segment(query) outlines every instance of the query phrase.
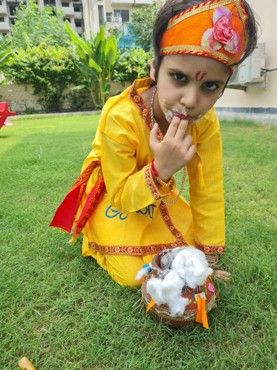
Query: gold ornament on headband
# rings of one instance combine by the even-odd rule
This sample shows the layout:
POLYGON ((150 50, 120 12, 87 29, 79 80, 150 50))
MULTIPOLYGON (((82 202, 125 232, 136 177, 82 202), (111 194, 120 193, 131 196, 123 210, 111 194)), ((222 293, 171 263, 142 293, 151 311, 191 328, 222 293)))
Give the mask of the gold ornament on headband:
POLYGON ((247 36, 245 32, 247 20, 247 16, 241 0, 212 0, 190 8, 173 17, 169 20, 167 28, 162 37, 161 42, 160 55, 183 54, 190 54, 204 56, 213 58, 227 65, 231 65, 239 61, 244 53, 247 42, 247 36))

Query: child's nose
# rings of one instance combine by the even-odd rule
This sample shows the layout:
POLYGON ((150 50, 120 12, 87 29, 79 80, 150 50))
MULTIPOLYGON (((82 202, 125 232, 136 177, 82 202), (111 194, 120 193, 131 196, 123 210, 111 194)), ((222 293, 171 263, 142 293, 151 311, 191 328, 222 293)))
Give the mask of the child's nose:
POLYGON ((198 92, 196 88, 194 87, 185 86, 187 87, 183 90, 181 99, 180 101, 182 105, 183 105, 188 109, 192 109, 196 107, 197 106, 198 96, 198 92))

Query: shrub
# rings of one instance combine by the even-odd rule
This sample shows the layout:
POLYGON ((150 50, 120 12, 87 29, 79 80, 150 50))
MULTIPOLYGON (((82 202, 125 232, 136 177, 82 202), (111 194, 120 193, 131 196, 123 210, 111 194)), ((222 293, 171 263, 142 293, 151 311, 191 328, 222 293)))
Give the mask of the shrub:
POLYGON ((157 13, 157 7, 156 2, 152 4, 147 6, 138 7, 134 7, 131 12, 131 28, 130 28, 132 35, 136 38, 137 42, 145 51, 149 51, 151 47, 152 43, 152 35, 154 20, 157 13))
POLYGON ((39 103, 46 112, 56 112, 61 111, 64 98, 63 94, 66 87, 75 82, 76 74, 76 68, 74 59, 70 51, 64 47, 54 46, 49 46, 45 43, 42 43, 37 46, 28 45, 26 49, 20 48, 13 53, 13 57, 9 61, 4 70, 5 75, 13 82, 20 84, 29 84, 33 86, 34 94, 39 96, 39 103))
POLYGON ((50 6, 46 6, 42 10, 34 0, 28 0, 27 4, 20 2, 15 12, 15 22, 11 28, 12 38, 11 36, 12 43, 14 48, 27 47, 28 43, 26 36, 26 34, 33 45, 38 45, 42 42, 45 42, 49 45, 53 45, 66 46, 69 41, 69 37, 64 27, 64 12, 50 6))
POLYGON ((131 49, 127 49, 121 53, 118 59, 112 75, 113 80, 125 82, 126 81, 132 81, 137 78, 141 78, 149 76, 149 68, 151 61, 153 57, 153 53, 144 51, 142 48, 135 48, 131 49))

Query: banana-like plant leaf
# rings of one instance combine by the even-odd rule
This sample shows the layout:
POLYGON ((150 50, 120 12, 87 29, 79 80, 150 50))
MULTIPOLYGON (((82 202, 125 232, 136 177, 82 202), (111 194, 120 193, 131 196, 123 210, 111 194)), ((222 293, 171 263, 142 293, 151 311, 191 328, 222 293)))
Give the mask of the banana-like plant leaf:
POLYGON ((79 86, 75 86, 70 89, 72 90, 79 90, 83 89, 87 87, 86 85, 77 85, 79 86))
POLYGON ((81 37, 76 33, 73 31, 68 21, 66 21, 65 24, 65 28, 66 30, 69 34, 75 46, 81 49, 85 54, 89 55, 90 53, 90 44, 87 42, 81 37))
POLYGON ((102 72, 102 68, 91 58, 89 58, 89 67, 93 68, 94 69, 98 72, 100 73, 102 72))
POLYGON ((97 78, 97 74, 96 70, 83 63, 78 63, 77 66, 79 70, 83 76, 86 80, 91 79, 95 79, 97 78))
POLYGON ((11 56, 12 54, 12 52, 9 52, 9 53, 3 56, 0 60, 0 66, 1 66, 7 63, 7 62, 11 56))
POLYGON ((71 37, 72 43, 75 47, 76 52, 79 58, 77 65, 82 79, 82 83, 74 89, 80 89, 86 87, 92 94, 92 98, 96 101, 94 101, 97 106, 102 107, 107 99, 110 90, 110 86, 109 84, 111 76, 111 72, 116 62, 117 54, 117 40, 114 35, 106 36, 104 27, 102 25, 99 31, 96 35, 92 35, 87 39, 84 35, 83 39, 72 30, 68 22, 66 22, 66 29, 71 37))
POLYGON ((95 35, 94 42, 95 48, 97 49, 101 41, 105 41, 105 30, 103 26, 101 26, 99 32, 95 35))
MULTIPOLYGON (((117 45, 116 38, 114 37, 109 37, 107 41, 105 50, 105 54, 106 64, 109 68, 113 67, 116 61, 117 53, 117 45)), ((113 36, 112 34, 111 36, 113 36)))

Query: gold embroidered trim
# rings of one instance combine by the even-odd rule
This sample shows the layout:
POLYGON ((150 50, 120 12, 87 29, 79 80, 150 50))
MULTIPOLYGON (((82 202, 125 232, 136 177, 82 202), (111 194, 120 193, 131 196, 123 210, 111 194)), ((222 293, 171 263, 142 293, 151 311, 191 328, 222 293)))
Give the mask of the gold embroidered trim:
POLYGON ((234 0, 235 4, 236 4, 237 10, 241 19, 241 21, 242 19, 244 24, 246 22, 248 17, 246 12, 245 9, 241 3, 241 1, 239 0, 234 0))
MULTIPOLYGON (((141 113, 146 125, 150 131, 153 128, 153 124, 151 115, 151 111, 150 109, 136 89, 134 85, 136 83, 134 83, 131 88, 130 92, 129 93, 129 97, 137 106, 141 113)), ((160 129, 159 127, 157 136, 159 141, 162 141, 163 137, 163 135, 160 129)))
POLYGON ((176 241, 174 244, 175 247, 180 246, 188 245, 188 244, 183 237, 183 236, 179 230, 177 229, 176 229, 171 220, 169 214, 166 204, 164 204, 163 202, 159 205, 159 209, 161 213, 163 219, 166 225, 172 234, 176 239, 176 241))
POLYGON ((147 246, 119 246, 121 245, 113 246, 107 246, 99 245, 93 242, 89 242, 88 245, 90 250, 91 249, 97 251, 103 254, 114 255, 126 255, 139 256, 143 255, 156 254, 166 249, 172 249, 176 247, 184 245, 178 242, 174 243, 162 244, 155 244, 147 246))
POLYGON ((225 54, 218 52, 209 53, 202 48, 203 47, 191 45, 175 45, 177 46, 173 46, 162 48, 160 49, 160 53, 161 55, 170 54, 175 54, 173 53, 177 52, 180 54, 193 54, 203 56, 205 55, 210 57, 215 58, 229 64, 233 64, 233 60, 225 55, 225 54))
MULTIPOLYGON (((170 192, 166 192, 163 194, 160 193, 152 176, 151 165, 152 164, 150 164, 146 166, 145 171, 145 179, 146 183, 152 194, 154 199, 157 200, 167 196, 171 194, 170 192)), ((172 182, 173 184, 173 181, 172 182)))
MULTIPOLYGON (((190 8, 190 10, 182 12, 177 15, 169 21, 167 29, 169 29, 173 27, 184 20, 202 12, 212 10, 220 6, 222 6, 227 5, 234 2, 239 10, 240 17, 242 13, 241 8, 239 1, 240 0, 217 0, 213 3, 209 2, 200 4, 194 7, 190 8)), ((242 17, 242 19, 244 18, 246 17, 242 17)))
POLYGON ((221 245, 204 245, 196 242, 196 247, 202 251, 206 254, 225 253, 225 246, 221 245))
POLYGON ((148 106, 144 101, 142 97, 138 92, 134 86, 133 84, 132 86, 129 93, 129 95, 130 99, 135 103, 141 113, 144 120, 148 128, 151 130, 151 115, 150 110, 148 106))

